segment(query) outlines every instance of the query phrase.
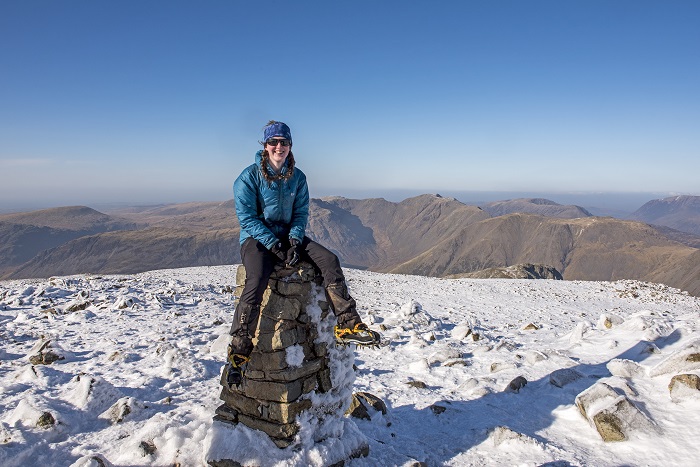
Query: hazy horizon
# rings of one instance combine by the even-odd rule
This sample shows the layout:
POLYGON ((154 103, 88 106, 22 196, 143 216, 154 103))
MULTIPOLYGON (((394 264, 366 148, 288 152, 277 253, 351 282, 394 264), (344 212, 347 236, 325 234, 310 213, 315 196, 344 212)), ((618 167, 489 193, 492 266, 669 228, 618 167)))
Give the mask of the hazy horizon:
MULTIPOLYGON (((425 194, 435 194, 456 199, 463 203, 471 205, 482 205, 490 202, 524 198, 544 198, 563 205, 575 205, 588 209, 610 211, 607 215, 632 213, 648 201, 687 194, 678 193, 628 192, 549 192, 467 191, 439 190, 423 191, 407 189, 403 190, 345 190, 341 192, 319 191, 311 192, 311 198, 321 198, 335 196, 353 199, 382 198, 392 202, 400 202, 408 198, 425 194)), ((233 199, 233 195, 218 199, 213 197, 166 199, 98 200, 76 199, 66 203, 58 202, 50 202, 6 203, 5 200, 0 201, 0 214, 31 211, 68 206, 86 206, 101 211, 106 211, 127 207, 150 206, 187 203, 192 202, 223 202, 233 199)))

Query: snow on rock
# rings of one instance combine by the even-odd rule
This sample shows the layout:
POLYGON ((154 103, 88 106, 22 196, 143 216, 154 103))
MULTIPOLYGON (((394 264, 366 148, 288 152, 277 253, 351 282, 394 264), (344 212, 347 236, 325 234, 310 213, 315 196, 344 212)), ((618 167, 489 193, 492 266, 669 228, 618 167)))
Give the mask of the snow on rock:
MULTIPOLYGON (((349 393, 337 396, 347 411, 353 393, 373 393, 386 402, 386 414, 371 411, 369 419, 345 419, 323 429, 343 435, 334 445, 316 445, 301 457, 275 458, 280 450, 256 431, 241 427, 233 437, 227 429, 214 430, 212 418, 219 403, 219 377, 225 361, 227 334, 234 307, 234 266, 155 271, 127 276, 76 276, 37 280, 0 281, 0 465, 11 467, 29 465, 171 465, 204 466, 204 454, 209 448, 226 452, 236 448, 270 459, 270 466, 321 465, 329 452, 348 452, 362 438, 369 443, 369 456, 347 461, 346 467, 413 464, 461 466, 478 465, 695 465, 700 434, 699 391, 692 386, 699 367, 700 299, 665 286, 634 281, 603 282, 476 279, 443 279, 346 270, 351 294, 356 298, 362 318, 383 334, 385 344, 378 350, 348 350, 357 370, 338 377, 336 385, 354 377, 349 393), (579 412, 576 397, 603 383, 614 389, 585 412, 618 415, 628 429, 625 441, 604 442, 594 424, 579 412), (50 339, 66 358, 37 366, 27 360, 34 345, 50 339), (112 407, 132 410, 118 422, 99 417, 112 407), (516 393, 503 390, 521 375, 528 383, 516 393), (82 310, 66 311, 81 301, 90 303, 82 310), (691 385, 670 381, 683 374, 691 385), (531 322, 541 329, 522 331, 531 322), (501 363, 499 371, 491 372, 492 363, 501 363), (409 386, 406 382, 422 383, 422 389, 409 386)), ((313 445, 309 429, 300 431, 301 442, 313 445)))
POLYGON ((98 414, 106 410, 124 396, 123 393, 116 388, 110 383, 101 377, 82 374, 84 375, 77 375, 66 387, 67 402, 71 403, 77 407, 93 414, 98 414))
POLYGON ((691 342, 675 353, 669 356, 657 365, 651 369, 651 375, 656 376, 675 372, 677 373, 700 369, 700 338, 691 342))

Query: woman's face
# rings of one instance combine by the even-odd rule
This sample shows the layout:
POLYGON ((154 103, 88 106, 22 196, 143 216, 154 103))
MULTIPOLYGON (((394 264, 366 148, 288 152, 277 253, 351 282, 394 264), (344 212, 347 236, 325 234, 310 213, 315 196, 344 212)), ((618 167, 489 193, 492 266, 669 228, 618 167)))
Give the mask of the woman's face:
MULTIPOLYGON (((290 151, 291 146, 285 146, 279 143, 274 146, 269 144, 269 140, 266 145, 266 149, 269 155, 270 162, 277 168, 280 168, 285 161, 290 151)), ((281 137, 274 137, 270 140, 277 141, 283 141, 287 142, 289 141, 281 137)))

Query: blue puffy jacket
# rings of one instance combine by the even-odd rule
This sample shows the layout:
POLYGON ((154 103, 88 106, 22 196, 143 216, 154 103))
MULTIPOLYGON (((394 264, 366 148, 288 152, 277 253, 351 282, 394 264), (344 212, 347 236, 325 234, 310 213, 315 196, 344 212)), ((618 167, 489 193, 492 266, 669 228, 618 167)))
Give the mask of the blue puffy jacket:
MULTIPOLYGON (((244 169, 234 183, 234 196, 237 216, 241 228, 240 237, 241 245, 248 237, 252 237, 270 249, 281 239, 292 238, 303 241, 308 220, 309 199, 308 188, 305 174, 295 166, 293 175, 287 180, 280 180, 269 182, 263 177, 261 170, 262 150, 256 152, 256 163, 244 169)), ((282 169, 282 174, 288 170, 287 162, 282 169)))

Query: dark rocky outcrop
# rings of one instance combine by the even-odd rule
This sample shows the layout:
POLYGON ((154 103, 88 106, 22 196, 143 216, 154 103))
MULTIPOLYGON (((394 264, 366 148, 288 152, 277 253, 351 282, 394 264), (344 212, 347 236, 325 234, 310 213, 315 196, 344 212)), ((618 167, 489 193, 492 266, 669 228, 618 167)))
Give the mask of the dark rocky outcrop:
POLYGON ((500 279, 543 279, 562 280, 561 274, 553 267, 544 265, 522 264, 518 264, 512 266, 487 269, 470 273, 456 274, 448 276, 448 278, 464 278, 487 279, 497 278, 500 279))

